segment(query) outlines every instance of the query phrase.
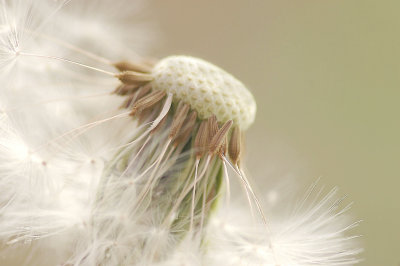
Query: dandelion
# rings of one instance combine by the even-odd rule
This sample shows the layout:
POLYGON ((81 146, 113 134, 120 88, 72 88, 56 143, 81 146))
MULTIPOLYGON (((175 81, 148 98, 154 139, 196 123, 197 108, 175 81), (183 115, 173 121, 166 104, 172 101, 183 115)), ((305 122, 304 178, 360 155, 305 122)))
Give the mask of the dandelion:
POLYGON ((341 201, 335 201, 336 189, 322 197, 320 191, 313 200, 314 185, 304 201, 291 215, 283 216, 274 211, 257 196, 243 169, 243 135, 253 122, 256 114, 256 103, 250 91, 235 77, 209 62, 189 56, 170 56, 160 60, 143 59, 129 48, 141 31, 121 26, 116 22, 132 15, 139 6, 125 0, 111 8, 109 1, 92 0, 83 2, 59 1, 0 0, 0 76, 1 82, 0 115, 0 257, 6 265, 338 265, 350 265, 358 262, 357 254, 361 251, 345 233, 358 223, 349 223, 343 214, 349 207, 339 208, 341 201), (234 205, 230 183, 235 177, 241 183, 247 203, 234 205))

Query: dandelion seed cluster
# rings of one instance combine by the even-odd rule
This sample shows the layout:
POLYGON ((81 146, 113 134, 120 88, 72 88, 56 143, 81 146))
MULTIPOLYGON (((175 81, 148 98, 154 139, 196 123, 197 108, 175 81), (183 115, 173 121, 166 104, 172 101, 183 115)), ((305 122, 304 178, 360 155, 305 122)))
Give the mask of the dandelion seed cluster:
MULTIPOLYGON (((288 216, 278 212, 254 192, 243 168, 243 134, 254 121, 256 110, 254 98, 243 84, 227 72, 203 60, 187 56, 171 56, 155 61, 138 56, 132 49, 133 44, 146 45, 142 41, 149 32, 122 22, 140 12, 140 2, 127 0, 114 3, 106 0, 66 1, 0 0, 0 261, 1 265, 263 265, 354 265, 361 250, 346 232, 358 224, 349 221, 344 214, 350 207, 340 208, 336 189, 325 195, 314 184, 300 205, 288 216), (250 203, 237 203, 232 201, 230 186, 234 179, 244 189, 243 195, 250 203)), ((282 198, 282 204, 291 205, 282 198)), ((275 194, 282 195, 277 188, 275 194)))

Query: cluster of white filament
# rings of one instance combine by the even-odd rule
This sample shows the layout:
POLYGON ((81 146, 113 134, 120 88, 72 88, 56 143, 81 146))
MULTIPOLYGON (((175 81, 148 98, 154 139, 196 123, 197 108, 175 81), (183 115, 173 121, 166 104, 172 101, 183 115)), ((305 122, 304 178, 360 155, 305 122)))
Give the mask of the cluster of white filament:
MULTIPOLYGON (((146 214, 146 210, 132 210, 137 188, 129 182, 110 182, 107 190, 112 201, 98 202, 98 189, 107 166, 119 148, 131 141, 143 128, 138 127, 126 113, 118 110, 119 98, 108 93, 119 83, 108 75, 114 71, 107 58, 117 60, 123 58, 138 59, 131 47, 142 44, 146 36, 136 27, 120 23, 125 19, 139 13, 139 2, 121 1, 116 4, 106 0, 64 1, 0 0, 0 265, 255 265, 351 265, 358 262, 357 254, 361 251, 345 233, 354 226, 343 214, 347 208, 340 209, 334 190, 325 196, 313 187, 304 202, 289 215, 281 215, 272 211, 267 202, 265 211, 268 217, 271 234, 266 234, 264 225, 254 222, 246 204, 234 203, 222 207, 210 220, 205 239, 195 238, 189 233, 178 242, 170 238, 170 233, 156 226, 157 213, 146 214), (166 250, 171 251, 165 259, 153 259, 166 250)), ((291 202, 281 202, 280 206, 290 206, 291 202)))

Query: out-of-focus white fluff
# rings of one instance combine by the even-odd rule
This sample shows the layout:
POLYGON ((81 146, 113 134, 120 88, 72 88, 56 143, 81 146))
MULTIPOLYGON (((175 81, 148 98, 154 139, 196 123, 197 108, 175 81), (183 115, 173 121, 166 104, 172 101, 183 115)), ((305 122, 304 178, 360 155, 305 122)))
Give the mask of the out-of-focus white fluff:
MULTIPOLYGON (((206 239, 191 238, 190 233, 178 243, 168 237, 168 233, 153 225, 154 214, 150 215, 147 225, 142 222, 147 213, 141 213, 139 217, 133 216, 130 203, 135 201, 135 187, 123 182, 109 184, 110 201, 98 202, 98 188, 107 163, 111 161, 116 149, 130 141, 138 129, 132 121, 122 116, 103 123, 95 122, 122 113, 117 111, 119 100, 108 93, 118 82, 102 74, 62 62, 45 58, 22 56, 21 52, 69 59, 110 70, 108 66, 71 48, 70 44, 114 60, 125 58, 137 58, 135 51, 142 51, 148 34, 140 27, 122 22, 138 13, 141 3, 129 1, 87 0, 83 1, 19 0, 0 0, 0 261, 2 265, 55 265, 65 263, 75 265, 148 265, 153 263, 146 255, 147 250, 135 248, 146 238, 147 243, 155 242, 160 249, 167 247, 172 251, 165 260, 154 262, 155 265, 273 265, 277 261, 284 265, 350 265, 358 262, 357 255, 360 251, 346 233, 352 226, 338 207, 335 190, 322 197, 307 200, 290 215, 284 216, 267 209, 270 234, 264 227, 253 221, 247 207, 240 206, 221 206, 219 212, 211 219, 206 239)), ((281 202, 286 207, 293 202, 281 202)), ((155 252, 149 247, 148 254, 155 252)))
POLYGON ((344 214, 351 206, 340 207, 343 199, 338 199, 337 188, 333 189, 325 195, 322 188, 318 189, 315 183, 310 189, 304 199, 297 202, 297 206, 284 208, 285 202, 278 203, 281 209, 292 210, 289 212, 285 212, 268 209, 270 232, 266 232, 265 227, 261 225, 254 225, 249 215, 242 215, 246 212, 241 205, 232 207, 221 212, 213 220, 210 227, 210 251, 207 255, 210 261, 217 265, 222 263, 226 265, 273 265, 276 261, 283 265, 354 265, 360 260, 356 257, 362 250, 355 245, 354 237, 345 237, 346 233, 358 224, 344 214))

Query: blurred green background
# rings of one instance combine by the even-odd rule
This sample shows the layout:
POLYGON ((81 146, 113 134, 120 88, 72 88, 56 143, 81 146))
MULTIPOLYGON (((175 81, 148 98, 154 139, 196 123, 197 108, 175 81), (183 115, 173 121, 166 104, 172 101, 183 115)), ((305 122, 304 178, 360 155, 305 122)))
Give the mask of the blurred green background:
POLYGON ((400 177, 399 173, 400 155, 399 97, 400 77, 400 1, 376 0, 272 0, 253 1, 215 0, 190 1, 184 0, 151 0, 148 7, 158 24, 161 35, 155 54, 161 56, 172 54, 188 54, 204 58, 231 72, 251 88, 258 102, 258 114, 256 122, 248 134, 248 165, 255 177, 261 180, 266 172, 285 175, 292 174, 303 184, 309 184, 318 177, 322 177, 321 183, 331 186, 337 185, 355 204, 352 210, 354 216, 364 220, 360 228, 365 249, 363 265, 400 265, 400 177))

